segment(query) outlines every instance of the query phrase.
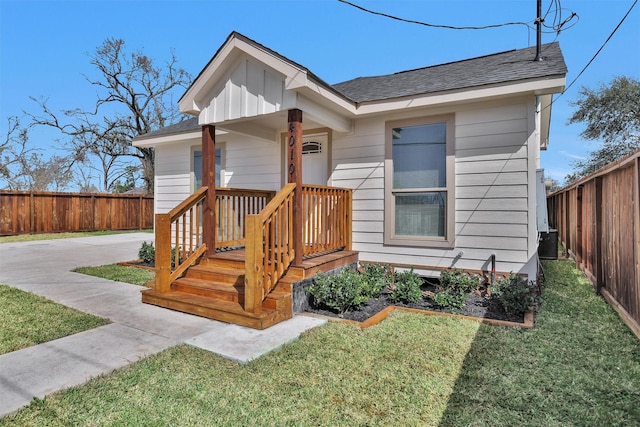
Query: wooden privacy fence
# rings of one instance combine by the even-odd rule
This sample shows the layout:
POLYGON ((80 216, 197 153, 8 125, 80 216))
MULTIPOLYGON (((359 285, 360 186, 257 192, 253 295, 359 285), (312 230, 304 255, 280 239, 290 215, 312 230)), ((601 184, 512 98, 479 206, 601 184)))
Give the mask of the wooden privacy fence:
POLYGON ((640 173, 640 150, 632 155, 612 164, 560 191, 552 194, 548 198, 550 226, 558 230, 558 238, 596 288, 616 310, 640 339, 640 173))
POLYGON ((153 228, 154 212, 152 195, 135 195, 88 193, 29 192, 0 190, 0 235, 11 235, 59 232, 149 229, 153 228))

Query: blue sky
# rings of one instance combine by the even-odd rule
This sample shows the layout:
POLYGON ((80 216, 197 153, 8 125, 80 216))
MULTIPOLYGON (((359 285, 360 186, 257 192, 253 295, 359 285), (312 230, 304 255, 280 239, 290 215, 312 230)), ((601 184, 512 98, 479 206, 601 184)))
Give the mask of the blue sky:
MULTIPOLYGON (((109 37, 124 38, 130 51, 139 49, 159 61, 165 61, 173 48, 182 67, 196 77, 231 31, 238 31, 301 64, 329 83, 336 83, 360 76, 385 74, 535 45, 535 33, 520 25, 480 31, 463 31, 429 28, 371 15, 334 0, 260 1, 239 0, 231 1, 138 1, 116 0, 108 1, 0 0, 0 134, 6 134, 6 117, 37 110, 29 96, 48 98, 51 109, 89 108, 94 104, 95 92, 82 75, 95 76, 87 55, 109 37)), ((627 19, 593 63, 570 89, 553 104, 549 150, 541 158, 547 176, 561 181, 571 169, 570 163, 597 146, 579 139, 583 125, 566 125, 580 86, 596 87, 618 75, 640 78, 640 6, 636 6, 627 19)), ((537 0, 470 1, 462 0, 352 0, 363 7, 414 20, 458 26, 476 26, 515 21, 534 22, 537 0)), ((577 13, 580 21, 557 37, 569 68, 567 83, 571 82, 606 39, 632 5, 634 0, 562 0, 564 14, 577 13)), ((51 151, 56 149, 56 134, 42 130, 32 132, 30 143, 51 151)), ((543 42, 554 41, 556 34, 543 34, 543 42)), ((543 11, 549 6, 551 0, 543 0, 543 11)))

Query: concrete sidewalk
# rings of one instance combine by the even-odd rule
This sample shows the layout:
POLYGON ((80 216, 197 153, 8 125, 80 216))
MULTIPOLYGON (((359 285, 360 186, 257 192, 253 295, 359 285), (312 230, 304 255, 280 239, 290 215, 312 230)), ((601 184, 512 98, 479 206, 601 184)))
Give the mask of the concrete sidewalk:
POLYGON ((175 345, 185 343, 213 352, 241 363, 246 363, 298 338, 302 332, 325 323, 322 319, 298 316, 263 331, 259 331, 173 311, 141 303, 140 291, 143 287, 106 280, 71 272, 75 267, 101 265, 134 259, 143 241, 153 240, 153 235, 145 233, 134 233, 94 237, 0 244, 0 284, 5 284, 40 295, 67 306, 111 320, 111 324, 11 353, 0 355, 0 418, 26 405, 35 397, 41 398, 56 391, 81 384, 93 377, 107 373, 175 345))

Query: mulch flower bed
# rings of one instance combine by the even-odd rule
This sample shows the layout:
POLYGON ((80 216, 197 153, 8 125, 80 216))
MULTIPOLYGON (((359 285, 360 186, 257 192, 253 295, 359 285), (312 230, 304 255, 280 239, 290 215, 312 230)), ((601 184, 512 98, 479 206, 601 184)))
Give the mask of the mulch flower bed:
MULTIPOLYGON (((308 312, 317 315, 338 319, 356 322, 365 322, 377 316, 381 320, 387 317, 379 314, 385 311, 390 312, 389 308, 409 309, 409 311, 423 311, 427 314, 442 314, 448 316, 471 318, 488 321, 483 323, 499 324, 528 327, 532 326, 533 311, 517 315, 506 313, 500 303, 485 292, 472 292, 467 297, 464 305, 461 310, 455 311, 441 307, 428 297, 424 297, 417 302, 407 304, 389 301, 384 293, 380 298, 372 298, 367 302, 356 308, 350 309, 341 314, 326 308, 310 305, 308 312)), ((428 294, 435 290, 435 286, 425 285, 422 289, 428 294)), ((371 321, 365 326, 370 326, 371 321)))

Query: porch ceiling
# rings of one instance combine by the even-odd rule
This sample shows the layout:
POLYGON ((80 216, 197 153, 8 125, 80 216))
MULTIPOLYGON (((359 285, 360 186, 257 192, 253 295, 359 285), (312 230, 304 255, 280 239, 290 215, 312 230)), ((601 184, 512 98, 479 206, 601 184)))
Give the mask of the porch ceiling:
MULTIPOLYGON (((215 124, 216 128, 227 132, 256 138, 271 143, 278 142, 282 133, 287 131, 288 117, 288 111, 280 111, 270 114, 227 121, 215 124)), ((326 123, 322 123, 310 114, 305 114, 303 110, 303 126, 305 130, 324 128, 330 127, 326 123)))

